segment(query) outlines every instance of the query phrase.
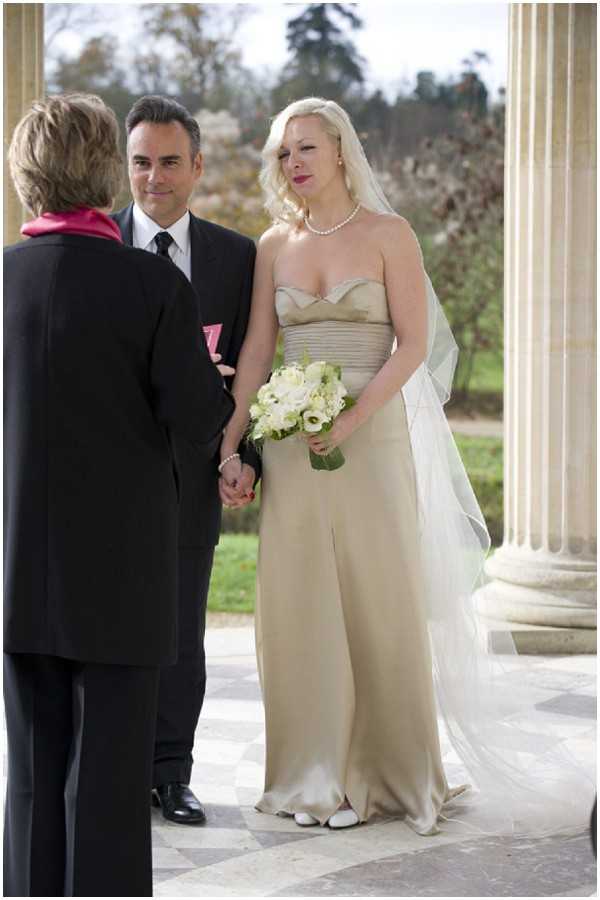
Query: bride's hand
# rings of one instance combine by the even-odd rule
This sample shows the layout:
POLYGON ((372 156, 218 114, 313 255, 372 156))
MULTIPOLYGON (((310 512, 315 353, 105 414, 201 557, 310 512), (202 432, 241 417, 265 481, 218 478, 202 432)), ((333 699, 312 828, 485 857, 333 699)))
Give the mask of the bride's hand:
POLYGON ((306 435, 305 439, 310 449, 318 455, 326 455, 345 441, 356 429, 360 424, 354 411, 354 408, 350 408, 339 415, 336 419, 331 429, 327 432, 323 432, 313 435, 306 435))
POLYGON ((242 464, 239 456, 235 456, 225 464, 220 471, 221 479, 228 485, 232 487, 236 486, 237 482, 241 475, 242 471, 242 464))

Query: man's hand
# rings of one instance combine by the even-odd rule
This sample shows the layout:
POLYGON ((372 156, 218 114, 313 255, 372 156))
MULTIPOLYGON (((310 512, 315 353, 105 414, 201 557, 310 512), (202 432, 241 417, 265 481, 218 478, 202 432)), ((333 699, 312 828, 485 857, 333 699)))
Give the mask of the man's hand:
POLYGON ((215 363, 218 370, 223 377, 233 375, 235 374, 235 368, 225 365, 218 365, 218 364, 222 357, 222 355, 217 353, 213 354, 211 352, 210 356, 213 363, 215 363))

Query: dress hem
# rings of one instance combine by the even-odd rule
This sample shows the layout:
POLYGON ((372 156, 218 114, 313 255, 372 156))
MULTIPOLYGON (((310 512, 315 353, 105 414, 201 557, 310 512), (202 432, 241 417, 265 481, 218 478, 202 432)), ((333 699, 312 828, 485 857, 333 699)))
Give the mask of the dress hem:
MULTIPOLYGON (((418 827, 416 822, 405 814, 383 816, 385 818, 402 820, 417 834, 421 836, 431 836, 440 833, 441 829, 437 824, 444 806, 470 789, 471 784, 463 784, 453 788, 448 788, 432 823, 424 827, 418 827)), ((339 804, 325 816, 319 816, 312 810, 305 808, 292 810, 283 806, 279 807, 266 803, 264 797, 255 804, 254 808, 261 813, 292 818, 297 813, 306 813, 316 819, 322 828, 326 825, 330 817, 334 815, 340 808, 339 804)), ((368 816, 362 816, 348 798, 349 805, 359 817, 359 824, 365 824, 380 814, 374 813, 368 816)))

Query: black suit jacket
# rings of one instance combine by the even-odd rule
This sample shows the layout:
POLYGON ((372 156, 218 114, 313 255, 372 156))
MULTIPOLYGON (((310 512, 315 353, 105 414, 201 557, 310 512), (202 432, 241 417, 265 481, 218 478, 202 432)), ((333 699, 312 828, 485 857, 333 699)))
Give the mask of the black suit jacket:
POLYGON ((111 240, 81 235, 38 235, 6 250, 4 256, 5 425, 5 651, 39 653, 95 662, 147 666, 167 664, 176 660, 177 542, 178 496, 169 432, 178 431, 197 444, 197 454, 210 455, 235 405, 209 355, 198 324, 196 297, 186 278, 169 262, 111 240))
MULTIPOLYGON (((217 349, 222 356, 222 362, 235 368, 244 338, 249 317, 253 274, 256 251, 254 241, 233 231, 190 214, 191 281, 197 296, 200 319, 205 324, 223 323, 223 327, 217 349)), ((180 508, 180 546, 195 547, 210 547, 218 543, 221 521, 221 504, 218 492, 218 452, 208 463, 187 440, 175 435, 175 450, 182 482, 182 500, 180 508)), ((133 204, 111 216, 119 224, 124 242, 133 244, 133 204)), ((244 445, 241 450, 242 460, 253 467, 258 479, 261 470, 260 458, 253 445, 244 445)))

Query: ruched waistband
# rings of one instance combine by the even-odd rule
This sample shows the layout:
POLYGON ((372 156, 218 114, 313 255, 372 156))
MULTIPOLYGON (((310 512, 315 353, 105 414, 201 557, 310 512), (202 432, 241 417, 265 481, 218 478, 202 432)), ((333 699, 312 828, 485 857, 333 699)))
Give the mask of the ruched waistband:
POLYGON ((342 380, 351 396, 358 397, 372 378, 390 357, 394 339, 394 333, 391 325, 383 323, 354 323, 335 321, 324 321, 301 325, 291 325, 283 328, 285 364, 302 361, 307 353, 311 361, 325 361, 342 367, 342 380))
POLYGON ((300 325, 287 326, 283 328, 285 364, 302 361, 306 352, 311 361, 325 360, 330 363, 339 365, 344 369, 355 369, 365 371, 377 371, 382 367, 390 356, 394 338, 392 325, 381 323, 348 323, 336 321, 326 321, 300 325))

